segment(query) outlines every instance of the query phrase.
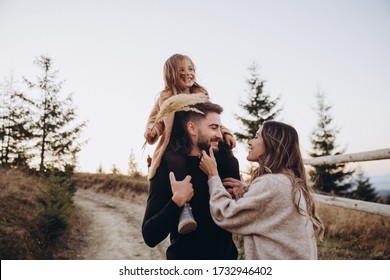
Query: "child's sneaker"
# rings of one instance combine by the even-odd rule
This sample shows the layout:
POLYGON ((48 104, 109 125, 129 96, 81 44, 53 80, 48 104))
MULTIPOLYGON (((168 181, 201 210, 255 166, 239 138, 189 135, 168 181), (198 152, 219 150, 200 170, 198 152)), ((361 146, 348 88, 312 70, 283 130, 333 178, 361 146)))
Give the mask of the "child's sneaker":
POLYGON ((178 226, 178 232, 181 234, 186 234, 196 230, 197 226, 197 223, 194 218, 192 213, 192 209, 189 203, 185 203, 183 208, 180 214, 178 226))

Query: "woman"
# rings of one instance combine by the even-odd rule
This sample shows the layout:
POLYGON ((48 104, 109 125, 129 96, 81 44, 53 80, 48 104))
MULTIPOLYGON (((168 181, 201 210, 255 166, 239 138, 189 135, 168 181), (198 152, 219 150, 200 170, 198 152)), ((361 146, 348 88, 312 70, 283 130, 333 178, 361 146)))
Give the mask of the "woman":
MULTIPOLYGON (((268 121, 259 129, 254 139, 249 142, 249 149, 247 160, 258 163, 258 167, 255 171, 253 180, 241 198, 234 200, 224 186, 218 175, 217 167, 212 148, 208 154, 203 150, 200 167, 208 176, 208 181, 210 197, 210 211, 215 222, 221 227, 231 232, 243 235, 244 241, 244 253, 246 259, 317 259, 316 235, 322 237, 324 228, 316 213, 312 192, 306 181, 306 176, 303 162, 300 151, 298 135, 296 131, 292 126, 277 121, 268 121)), ((237 185, 240 181, 229 180, 228 186, 237 185)))

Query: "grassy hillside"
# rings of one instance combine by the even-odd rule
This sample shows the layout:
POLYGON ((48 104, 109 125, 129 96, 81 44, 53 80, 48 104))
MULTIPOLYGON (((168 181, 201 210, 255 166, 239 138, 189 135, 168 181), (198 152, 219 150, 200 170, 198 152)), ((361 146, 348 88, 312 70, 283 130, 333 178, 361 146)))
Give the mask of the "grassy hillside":
POLYGON ((62 258, 61 253, 66 250, 68 241, 66 233, 70 231, 75 223, 73 219, 73 195, 75 191, 74 183, 65 176, 57 174, 56 176, 52 175, 40 176, 27 175, 18 170, 12 169, 0 169, 0 211, 1 215, 0 224, 0 255, 1 259, 57 259, 62 258))
POLYGON ((36 199, 41 192, 42 183, 34 178, 27 177, 21 172, 10 170, 8 171, 0 170, 0 210, 1 214, 0 225, 0 251, 1 259, 33 259, 42 255, 40 243, 43 239, 43 235, 37 226, 40 224, 40 218, 38 214, 41 210, 40 206, 36 199))
MULTIPOLYGON (((45 223, 45 203, 39 202, 47 188, 46 183, 41 181, 34 177, 30 177, 14 170, 8 171, 0 170, 0 209, 2 216, 0 223, 0 249, 1 259, 45 259, 72 258, 74 248, 70 246, 74 238, 80 236, 82 231, 80 218, 73 213, 69 219, 69 225, 64 234, 54 242, 49 242, 47 238, 47 231, 42 230, 45 223)), ((319 213, 326 226, 326 232, 323 241, 318 241, 318 247, 319 259, 339 259, 343 260, 356 259, 390 259, 390 218, 327 205, 319 205, 319 213)), ((75 174, 74 178, 79 188, 92 189, 97 192, 103 192, 115 196, 131 200, 146 202, 148 183, 145 177, 131 178, 125 175, 91 174, 75 174)), ((70 211, 66 207, 63 211, 70 211)))
POLYGON ((386 217, 367 213, 355 210, 326 205, 319 205, 319 211, 320 215, 326 226, 326 232, 324 240, 318 243, 319 247, 319 257, 322 259, 390 259, 390 217, 386 217))

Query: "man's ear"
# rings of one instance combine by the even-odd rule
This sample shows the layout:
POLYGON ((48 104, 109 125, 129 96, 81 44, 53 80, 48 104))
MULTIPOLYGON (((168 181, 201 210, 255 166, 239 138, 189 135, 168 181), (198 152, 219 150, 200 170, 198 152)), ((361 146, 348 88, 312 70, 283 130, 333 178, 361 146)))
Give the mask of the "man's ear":
POLYGON ((190 121, 188 121, 187 126, 187 128, 189 135, 196 135, 197 133, 196 128, 196 124, 194 122, 190 121))

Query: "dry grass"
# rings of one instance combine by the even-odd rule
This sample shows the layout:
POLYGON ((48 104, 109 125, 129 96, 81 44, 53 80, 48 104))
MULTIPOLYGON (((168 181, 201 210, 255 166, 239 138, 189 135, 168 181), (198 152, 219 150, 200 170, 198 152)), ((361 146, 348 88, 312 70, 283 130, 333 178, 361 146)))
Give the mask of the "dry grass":
POLYGON ((42 245, 44 238, 39 228, 40 222, 40 218, 39 213, 41 209, 39 204, 36 199, 41 192, 43 185, 38 179, 25 176, 22 172, 15 170, 6 170, 0 169, 0 208, 1 212, 0 227, 0 253, 1 259, 27 259, 46 258, 42 251, 42 245))
POLYGON ((133 200, 141 200, 141 201, 146 199, 145 195, 148 190, 148 182, 146 178, 142 176, 136 177, 130 177, 125 175, 117 174, 101 174, 83 173, 79 173, 74 175, 74 179, 76 182, 78 187, 86 189, 92 189, 97 192, 106 193, 118 197, 133 200))
POLYGON ((61 189, 62 185, 50 180, 43 180, 38 177, 33 176, 29 176, 18 170, 12 169, 0 169, 0 211, 1 215, 0 224, 0 255, 1 259, 55 259, 58 252, 63 250, 67 246, 64 233, 68 230, 68 225, 72 224, 72 211, 73 209, 71 201, 72 192, 66 189, 61 189))
POLYGON ((326 227, 324 240, 318 242, 319 254, 320 259, 390 259, 390 217, 385 217, 378 215, 371 214, 355 210, 321 204, 318 209, 320 216, 326 227))

